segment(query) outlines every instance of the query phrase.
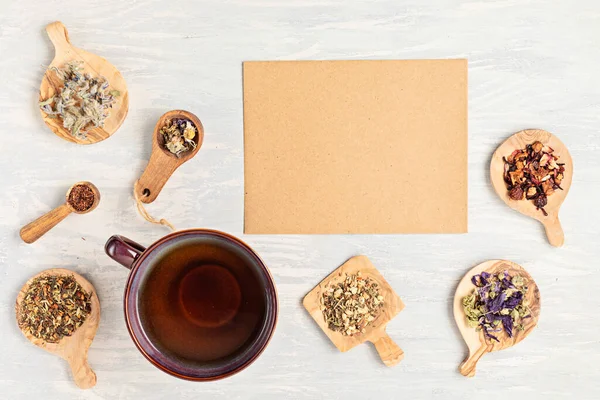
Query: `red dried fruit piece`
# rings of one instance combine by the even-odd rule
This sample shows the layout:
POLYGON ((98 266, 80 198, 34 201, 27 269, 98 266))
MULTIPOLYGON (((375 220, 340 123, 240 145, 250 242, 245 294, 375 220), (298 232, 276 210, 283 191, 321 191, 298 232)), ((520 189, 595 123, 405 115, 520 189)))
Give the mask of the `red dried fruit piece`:
POLYGON ((513 200, 522 200, 524 196, 524 191, 520 186, 516 186, 510 190, 509 193, 509 197, 513 200))

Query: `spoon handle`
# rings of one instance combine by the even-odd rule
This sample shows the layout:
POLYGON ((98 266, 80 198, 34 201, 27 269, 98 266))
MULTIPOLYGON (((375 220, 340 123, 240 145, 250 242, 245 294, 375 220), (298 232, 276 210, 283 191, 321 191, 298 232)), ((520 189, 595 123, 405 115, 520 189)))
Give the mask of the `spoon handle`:
POLYGON ((144 203, 151 203, 156 199, 163 187, 173 173, 184 161, 181 159, 175 159, 164 154, 162 149, 155 145, 148 164, 137 183, 135 188, 138 198, 144 203))
POLYGON ((92 387, 96 385, 97 379, 95 372, 91 368, 88 363, 87 358, 87 350, 84 355, 79 354, 75 354, 75 357, 71 357, 67 358, 67 362, 68 362, 71 368, 74 380, 77 386, 82 389, 87 389, 92 387))
POLYGON ((57 21, 46 26, 46 31, 49 37, 55 48, 56 53, 58 53, 66 48, 71 46, 69 39, 68 32, 65 26, 61 22, 57 21))
POLYGON ((384 331, 382 336, 373 342, 380 357, 386 366, 390 367, 395 365, 399 363, 404 357, 404 353, 402 349, 387 335, 384 331))
POLYGON ((548 239, 551 245, 555 247, 561 247, 564 243, 564 232, 563 230, 557 214, 549 215, 548 218, 543 221, 543 224, 545 228, 548 239))
POLYGON ((473 354, 469 354, 469 357, 460 365, 459 370, 462 375, 468 377, 472 377, 475 375, 476 365, 480 358, 489 351, 487 344, 483 343, 482 344, 479 349, 473 354))
POLYGON ((20 231, 20 236, 25 243, 33 243, 46 233, 70 214, 71 210, 67 204, 65 203, 47 213, 23 227, 20 231))

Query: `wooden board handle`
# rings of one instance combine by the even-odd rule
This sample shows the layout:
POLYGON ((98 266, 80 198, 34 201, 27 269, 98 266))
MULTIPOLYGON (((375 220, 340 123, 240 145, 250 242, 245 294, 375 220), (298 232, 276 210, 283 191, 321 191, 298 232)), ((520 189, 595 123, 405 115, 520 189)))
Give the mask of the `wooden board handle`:
POLYGON ((551 245, 555 247, 561 247, 564 243, 564 232, 563 230, 557 214, 550 215, 542 221, 545 228, 548 239, 551 245))
POLYGON ((71 210, 66 203, 39 217, 39 218, 23 227, 20 231, 20 236, 25 243, 33 243, 55 226, 70 214, 71 210))
POLYGON ((76 354, 74 358, 68 358, 67 360, 72 370, 73 378, 77 386, 82 389, 87 389, 92 387, 96 385, 97 379, 95 372, 91 368, 88 363, 87 358, 87 350, 84 355, 76 354))
POLYGON ((459 366, 459 370, 462 375, 468 377, 474 377, 476 370, 476 365, 482 356, 489 351, 489 347, 486 343, 482 343, 481 347, 474 353, 469 355, 467 359, 459 366))
POLYGON ((390 367, 395 365, 399 363, 404 357, 404 353, 402 349, 384 332, 382 336, 378 339, 373 342, 380 357, 386 366, 390 367))
POLYGON ((154 148, 147 166, 137 183, 135 190, 137 191, 138 198, 144 203, 150 203, 154 201, 170 177, 182 162, 167 155, 159 148, 154 148))
POLYGON ((46 26, 46 31, 50 39, 54 46, 57 53, 59 52, 59 49, 63 49, 71 46, 69 39, 68 32, 66 28, 60 21, 56 21, 46 26))

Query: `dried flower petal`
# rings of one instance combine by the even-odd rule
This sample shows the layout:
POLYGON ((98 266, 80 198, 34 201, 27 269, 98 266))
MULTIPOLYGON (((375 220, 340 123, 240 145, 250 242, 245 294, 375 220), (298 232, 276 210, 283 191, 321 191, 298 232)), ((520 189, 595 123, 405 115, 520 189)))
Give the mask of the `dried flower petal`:
POLYGON ((564 173, 565 169, 564 164, 557 163, 558 156, 554 155, 554 150, 548 146, 544 146, 541 142, 537 141, 521 149, 515 150, 508 158, 504 157, 504 180, 507 187, 509 197, 516 201, 525 199, 533 201, 537 208, 547 215, 547 213, 544 208, 547 204, 547 198, 557 190, 561 190, 560 184, 564 178, 564 173))
POLYGON ((197 129, 191 121, 187 119, 176 118, 168 121, 166 123, 160 130, 164 140, 164 147, 169 151, 179 157, 180 154, 195 148, 197 143, 194 140, 197 134, 197 129))
POLYGON ((462 298, 462 304, 467 320, 468 325, 483 332, 486 338, 490 340, 499 341, 497 335, 491 334, 504 330, 509 337, 513 337, 513 330, 516 326, 520 330, 525 329, 522 320, 530 316, 528 307, 525 303, 525 295, 527 291, 526 280, 522 276, 516 275, 511 277, 507 272, 501 272, 493 276, 485 271, 480 274, 474 275, 471 280, 475 288, 472 293, 462 298))
POLYGON ((104 77, 92 77, 88 74, 81 74, 81 63, 75 62, 69 62, 62 68, 51 67, 50 71, 54 72, 64 84, 54 96, 39 102, 40 109, 49 116, 59 116, 63 121, 63 127, 71 133, 76 138, 85 140, 90 129, 97 127, 103 127, 106 119, 110 114, 110 110, 115 102, 115 97, 120 96, 120 92, 116 90, 107 91, 109 84, 104 77))
POLYGON ((355 275, 346 275, 343 281, 326 288, 323 292, 321 299, 323 316, 326 323, 331 330, 340 332, 342 335, 349 336, 365 332, 365 327, 370 323, 376 320, 383 306, 384 298, 379 292, 378 284, 369 278, 363 278, 358 271, 355 275))

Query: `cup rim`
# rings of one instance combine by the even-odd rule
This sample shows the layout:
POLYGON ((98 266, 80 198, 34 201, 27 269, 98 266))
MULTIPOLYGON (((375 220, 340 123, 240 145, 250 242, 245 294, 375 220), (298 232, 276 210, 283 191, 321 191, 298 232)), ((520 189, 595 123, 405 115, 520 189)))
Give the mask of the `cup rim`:
MULTIPOLYGON (((169 233, 148 246, 133 263, 126 283, 123 303, 125 320, 129 334, 137 348, 147 360, 163 372, 181 379, 192 381, 213 381, 223 379, 242 371, 250 365, 261 355, 272 339, 278 320, 278 314, 279 308, 277 291, 274 280, 269 270, 264 262, 260 257, 250 246, 240 239, 230 234, 217 230, 201 228, 194 228, 169 233), (217 375, 197 377, 178 372, 163 364, 152 356, 139 340, 132 325, 137 324, 141 332, 145 331, 140 322, 132 319, 128 309, 133 281, 145 259, 159 246, 172 239, 191 234, 201 234, 220 237, 230 241, 239 246, 255 259, 267 279, 267 296, 271 296, 272 311, 266 315, 266 320, 263 325, 262 337, 266 337, 252 355, 238 365, 232 367, 217 375)), ((138 307, 134 303, 134 308, 138 307)))

